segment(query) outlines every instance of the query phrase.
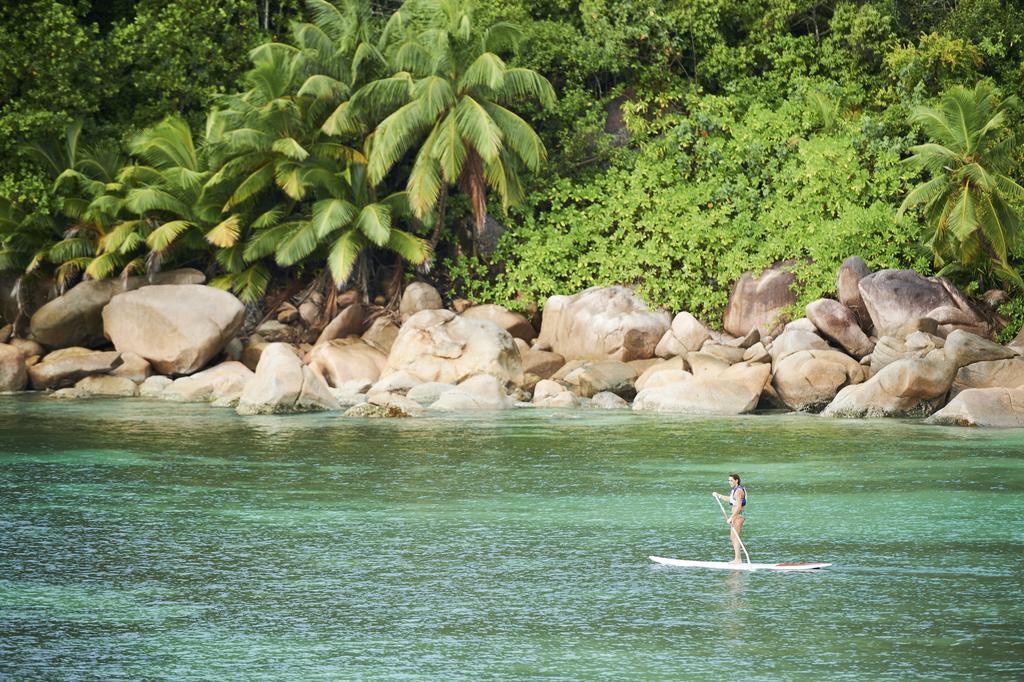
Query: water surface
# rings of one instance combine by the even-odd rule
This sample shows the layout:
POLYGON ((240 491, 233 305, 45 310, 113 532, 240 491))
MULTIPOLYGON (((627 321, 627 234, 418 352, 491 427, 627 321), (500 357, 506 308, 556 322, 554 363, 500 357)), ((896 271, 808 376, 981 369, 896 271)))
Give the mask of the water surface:
POLYGON ((755 679, 1019 678, 1023 673, 1024 430, 970 430, 894 421, 838 421, 791 415, 698 419, 592 411, 525 411, 390 421, 348 420, 335 415, 241 418, 224 409, 143 401, 77 401, 0 397, 0 677, 103 679, 638 679, 741 675, 755 679), (648 554, 707 560, 731 559, 728 531, 710 491, 724 492, 729 471, 740 472, 751 496, 744 536, 753 561, 831 561, 835 567, 806 574, 720 572, 655 566, 648 554))

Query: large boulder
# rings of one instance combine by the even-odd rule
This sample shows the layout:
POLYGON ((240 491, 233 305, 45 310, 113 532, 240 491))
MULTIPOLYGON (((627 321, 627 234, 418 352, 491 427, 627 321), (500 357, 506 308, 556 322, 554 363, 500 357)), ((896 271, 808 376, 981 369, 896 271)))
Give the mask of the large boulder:
POLYGON ((491 374, 506 384, 522 384, 523 377, 521 357, 511 335, 490 321, 464 317, 447 310, 424 310, 410 317, 402 327, 381 374, 383 378, 395 373, 403 372, 417 379, 422 383, 430 381, 456 384, 474 374, 491 374))
POLYGON ((145 276, 83 281, 64 294, 41 306, 30 319, 30 336, 50 349, 76 346, 93 348, 105 345, 103 309, 117 295, 151 285, 186 284, 198 285, 205 281, 205 276, 197 270, 185 269, 145 276))
POLYGON ((860 280, 872 273, 860 256, 852 256, 843 261, 838 271, 836 284, 839 303, 851 311, 864 332, 870 333, 872 329, 871 318, 865 306, 859 288, 860 280))
POLYGON ((381 316, 374 320, 368 329, 361 337, 363 341, 380 351, 386 355, 390 353, 392 347, 400 331, 400 327, 390 316, 381 316))
POLYGON ((939 322, 939 334, 944 336, 955 329, 962 329, 987 338, 991 338, 993 330, 982 311, 950 282, 943 277, 925 277, 913 271, 888 269, 879 271, 863 277, 859 282, 858 287, 873 324, 876 336, 896 335, 907 322, 916 318, 930 318, 939 322))
POLYGON ((28 383, 28 374, 25 361, 26 357, 18 348, 5 344, 0 344, 0 392, 6 392, 21 391, 25 389, 28 383))
POLYGON ((419 312, 427 310, 440 310, 443 306, 441 296, 434 287, 424 282, 412 282, 404 291, 400 304, 399 312, 403 322, 419 312))
POLYGON ((524 388, 530 389, 540 380, 549 378, 562 367, 566 364, 565 358, 557 353, 531 349, 522 355, 524 378, 524 388))
POLYGON ((1019 355, 1024 355, 1024 327, 1022 327, 1020 331, 1013 340, 1012 340, 1006 345, 1013 350, 1019 355))
POLYGON ((845 386, 825 409, 822 414, 829 417, 917 417, 928 416, 942 405, 951 386, 957 369, 939 350, 925 358, 907 358, 892 363, 863 383, 845 386))
POLYGON ((248 382, 242 392, 236 411, 239 415, 273 414, 314 411, 339 410, 341 406, 330 392, 325 382, 304 365, 293 349, 288 344, 274 343, 267 346, 262 354, 253 379, 248 382))
POLYGON ((537 336, 535 329, 525 316, 508 310, 501 306, 493 304, 472 306, 461 313, 464 317, 487 320, 506 330, 512 336, 529 343, 537 336))
POLYGON ((655 352, 658 357, 665 359, 677 356, 684 356, 688 353, 698 351, 711 337, 711 332, 707 327, 688 312, 684 311, 677 314, 673 319, 670 327, 665 333, 657 345, 655 352))
POLYGON ((232 293, 211 287, 199 285, 155 285, 115 296, 103 310, 104 332, 118 351, 135 353, 149 361, 157 372, 164 375, 187 375, 202 369, 236 334, 244 321, 245 307, 232 293))
POLYGON ((1024 388, 989 388, 985 389, 969 389, 960 393, 948 404, 925 421, 931 424, 965 426, 1024 427, 1024 388))
POLYGON ((685 359, 681 355, 676 357, 662 361, 647 368, 641 373, 634 383, 636 390, 639 391, 647 387, 649 382, 653 381, 655 375, 665 371, 685 371, 688 375, 693 376, 688 372, 689 366, 685 359))
POLYGON ((94 375, 107 374, 121 364, 120 352, 112 351, 95 351, 81 347, 74 347, 59 350, 49 354, 40 362, 28 368, 29 379, 34 390, 56 389, 74 386, 80 379, 94 375))
POLYGON ((226 361, 192 375, 179 378, 159 392, 159 397, 172 401, 185 402, 211 402, 222 399, 236 399, 240 397, 245 387, 255 376, 254 372, 241 362, 235 361, 226 361))
POLYGON ((832 350, 803 350, 786 356, 775 367, 772 383, 775 393, 789 409, 800 411, 819 411, 833 401, 839 391, 846 386, 863 382, 867 377, 867 370, 855 360, 840 352, 832 350))
POLYGON ((655 388, 644 389, 638 393, 633 403, 633 410, 710 415, 732 415, 750 412, 757 406, 760 395, 754 393, 742 383, 728 380, 700 378, 696 377, 687 381, 678 382, 655 388))
POLYGON ((357 338, 342 338, 319 343, 309 352, 308 363, 311 369, 331 387, 339 387, 347 382, 357 380, 365 380, 371 383, 376 382, 380 377, 380 373, 387 361, 387 356, 377 349, 357 338))
POLYGON ((1013 388, 1024 387, 1024 357, 1017 357, 1012 358, 978 362, 961 367, 957 373, 952 388, 952 393, 957 394, 962 391, 975 388, 1013 388))
POLYGON ((783 310, 797 303, 796 296, 791 287, 795 282, 795 277, 791 270, 793 262, 783 262, 765 270, 756 279, 751 272, 744 273, 733 287, 723 318, 723 326, 726 331, 734 336, 745 337, 750 330, 757 328, 761 335, 775 335, 785 322, 781 317, 783 310))
POLYGON ((631 289, 620 286, 607 287, 594 287, 573 296, 553 296, 549 298, 544 309, 542 326, 536 347, 541 350, 552 350, 569 360, 580 359, 597 361, 612 360, 623 362, 654 357, 656 347, 670 325, 669 313, 662 311, 652 311, 631 289))
POLYGON ((806 310, 807 317, 821 334, 830 339, 843 348, 852 356, 859 359, 872 352, 874 345, 863 331, 853 311, 842 303, 829 299, 819 299, 807 305, 806 310))

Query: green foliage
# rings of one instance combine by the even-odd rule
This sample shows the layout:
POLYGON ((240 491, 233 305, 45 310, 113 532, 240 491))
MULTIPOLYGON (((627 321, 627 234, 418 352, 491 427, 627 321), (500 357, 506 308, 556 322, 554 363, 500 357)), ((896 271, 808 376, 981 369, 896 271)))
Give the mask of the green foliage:
POLYGON ((972 90, 958 86, 945 93, 939 107, 917 107, 911 119, 921 127, 930 141, 912 148, 914 155, 907 160, 932 176, 909 193, 900 208, 901 213, 908 208, 921 204, 931 232, 928 241, 940 274, 954 274, 983 282, 995 280, 1024 291, 1024 281, 1010 261, 1022 240, 1020 221, 1015 206, 1024 202, 1024 188, 1010 176, 1014 162, 1015 138, 1008 126, 1008 110, 1016 104, 1014 99, 999 101, 991 86, 981 82, 972 90))
POLYGON ((584 184, 562 178, 543 194, 503 240, 494 260, 502 265, 490 284, 486 267, 480 263, 452 264, 454 276, 467 296, 521 309, 554 293, 575 292, 592 285, 625 284, 635 286, 648 302, 675 310, 688 310, 712 323, 719 318, 731 285, 744 271, 758 271, 781 260, 795 260, 801 304, 834 292, 836 270, 844 258, 858 253, 873 267, 927 266, 917 249, 920 228, 911 221, 895 222, 891 201, 906 184, 908 172, 897 162, 904 140, 889 138, 867 117, 841 122, 835 130, 816 132, 816 118, 803 115, 806 99, 799 98, 774 111, 756 105, 741 114, 733 97, 693 99, 693 110, 667 135, 644 147, 629 166, 617 167, 584 184))
POLYGON ((1010 299, 999 308, 999 313, 1008 321, 1007 325, 998 336, 997 341, 1002 344, 1006 344, 1013 340, 1024 328, 1024 297, 1018 296, 1010 299))

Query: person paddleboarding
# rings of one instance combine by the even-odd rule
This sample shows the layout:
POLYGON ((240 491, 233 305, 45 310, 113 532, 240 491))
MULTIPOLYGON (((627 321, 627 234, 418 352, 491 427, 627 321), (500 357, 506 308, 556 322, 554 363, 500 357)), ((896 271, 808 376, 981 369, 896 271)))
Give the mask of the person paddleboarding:
MULTIPOLYGON (((729 473, 728 480, 731 490, 727 499, 731 506, 731 513, 727 520, 732 530, 730 535, 735 554, 733 563, 741 563, 741 549, 742 545, 740 537, 744 520, 743 512, 747 502, 747 497, 745 487, 741 485, 741 480, 739 475, 735 473, 729 473)), ((714 491, 713 496, 719 500, 727 498, 714 491)))

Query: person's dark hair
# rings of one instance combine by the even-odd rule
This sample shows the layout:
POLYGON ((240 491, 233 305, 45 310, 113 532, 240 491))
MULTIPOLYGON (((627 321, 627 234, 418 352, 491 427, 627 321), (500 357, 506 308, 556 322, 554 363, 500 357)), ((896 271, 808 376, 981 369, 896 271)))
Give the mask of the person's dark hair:
POLYGON ((730 473, 728 476, 736 480, 737 484, 741 484, 741 479, 739 475, 736 473, 730 473))

